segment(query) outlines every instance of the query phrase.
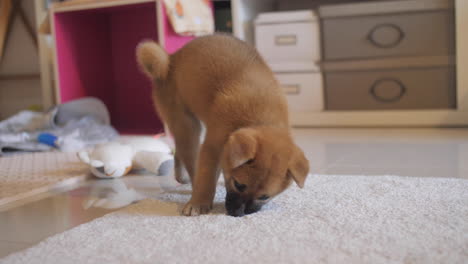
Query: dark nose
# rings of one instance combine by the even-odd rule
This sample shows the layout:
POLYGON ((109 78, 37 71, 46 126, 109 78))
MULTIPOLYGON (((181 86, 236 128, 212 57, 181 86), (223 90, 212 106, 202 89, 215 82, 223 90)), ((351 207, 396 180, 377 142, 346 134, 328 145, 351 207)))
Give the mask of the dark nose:
POLYGON ((237 193, 233 192, 228 192, 226 195, 225 207, 229 215, 238 217, 239 216, 243 216, 245 207, 243 201, 242 197, 237 193))
POLYGON ((245 210, 245 214, 251 214, 257 212, 261 209, 263 204, 257 203, 253 201, 249 201, 246 203, 245 210))

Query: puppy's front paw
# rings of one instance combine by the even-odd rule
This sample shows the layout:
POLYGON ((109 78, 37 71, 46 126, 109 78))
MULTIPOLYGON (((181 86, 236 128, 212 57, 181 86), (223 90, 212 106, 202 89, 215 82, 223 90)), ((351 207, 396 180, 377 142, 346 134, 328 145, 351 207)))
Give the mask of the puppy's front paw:
POLYGON ((212 208, 212 204, 210 203, 197 203, 190 201, 184 206, 184 207, 182 211, 182 215, 189 216, 197 216, 203 214, 207 214, 212 208))

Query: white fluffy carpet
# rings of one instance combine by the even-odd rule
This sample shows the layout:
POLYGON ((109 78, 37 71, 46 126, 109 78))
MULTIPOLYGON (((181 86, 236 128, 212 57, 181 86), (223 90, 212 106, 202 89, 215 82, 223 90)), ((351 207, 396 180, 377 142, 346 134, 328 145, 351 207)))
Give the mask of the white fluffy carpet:
POLYGON ((330 176, 316 175, 310 177, 305 189, 291 188, 284 194, 278 197, 259 213, 239 218, 223 215, 223 189, 218 188, 214 214, 198 217, 186 217, 176 216, 177 210, 189 197, 188 186, 183 186, 160 197, 159 201, 147 200, 47 239, 35 246, 2 259, 3 263, 231 263, 468 263, 468 179, 412 178, 388 176, 330 176))

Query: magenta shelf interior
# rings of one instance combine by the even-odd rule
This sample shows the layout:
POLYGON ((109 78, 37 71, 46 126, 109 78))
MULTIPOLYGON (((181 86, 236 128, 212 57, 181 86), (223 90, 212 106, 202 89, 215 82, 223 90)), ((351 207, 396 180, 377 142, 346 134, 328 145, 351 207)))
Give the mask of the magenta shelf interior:
POLYGON ((149 134, 163 132, 163 125, 156 113, 151 98, 152 83, 140 72, 135 59, 135 48, 142 39, 151 39, 158 41, 157 21, 161 21, 164 32, 164 43, 168 52, 173 53, 193 38, 175 34, 163 10, 164 18, 157 20, 156 2, 150 2, 112 7, 55 13, 54 18, 56 50, 60 96, 59 101, 61 103, 87 96, 92 96, 101 99, 109 109, 112 125, 120 132, 124 134, 149 134))

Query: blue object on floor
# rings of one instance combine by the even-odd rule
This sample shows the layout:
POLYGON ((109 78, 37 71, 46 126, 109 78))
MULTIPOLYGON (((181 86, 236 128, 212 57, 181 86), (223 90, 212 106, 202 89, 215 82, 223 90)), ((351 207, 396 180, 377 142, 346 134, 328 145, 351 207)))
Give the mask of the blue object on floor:
POLYGON ((58 137, 50 133, 40 133, 37 138, 38 141, 44 144, 54 147, 58 147, 57 143, 58 137))

